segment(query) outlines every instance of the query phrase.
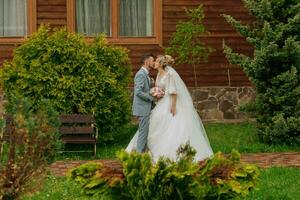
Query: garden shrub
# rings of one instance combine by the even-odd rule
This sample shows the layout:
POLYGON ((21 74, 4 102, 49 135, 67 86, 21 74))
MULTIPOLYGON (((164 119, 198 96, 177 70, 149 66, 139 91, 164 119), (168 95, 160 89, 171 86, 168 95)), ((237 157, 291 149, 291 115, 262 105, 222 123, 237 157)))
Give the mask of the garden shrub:
POLYGON ((245 109, 255 114, 258 124, 258 132, 262 140, 269 143, 285 143, 295 145, 300 144, 300 45, 300 2, 297 0, 281 0, 277 1, 271 0, 244 0, 245 5, 256 19, 252 25, 245 25, 228 15, 224 15, 226 20, 242 35, 246 37, 248 42, 254 46, 254 53, 252 57, 247 56, 233 52, 230 47, 225 46, 225 52, 228 59, 232 64, 236 64, 241 66, 254 85, 257 93, 256 100, 252 105, 245 109))
POLYGON ((150 155, 146 153, 142 154, 134 152, 130 153, 124 151, 118 152, 118 158, 121 162, 123 168, 123 172, 122 176, 116 176, 105 172, 102 164, 90 162, 78 167, 70 171, 68 176, 70 180, 73 180, 80 184, 85 194, 90 195, 97 195, 103 198, 112 199, 144 200, 149 199, 157 200, 182 199, 192 200, 195 199, 228 199, 236 197, 244 197, 254 188, 258 177, 258 170, 255 165, 241 163, 237 152, 233 151, 230 155, 225 157, 221 152, 215 154, 213 158, 197 163, 192 161, 196 152, 188 145, 184 145, 178 151, 178 161, 174 161, 161 157, 156 164, 152 163, 150 155))
POLYGON ((17 93, 30 98, 34 105, 38 106, 41 99, 48 99, 50 104, 61 114, 71 114, 76 113, 87 114, 94 114, 102 139, 113 139, 111 133, 116 132, 124 126, 130 119, 130 98, 128 88, 131 71, 127 51, 123 48, 113 46, 107 43, 103 35, 98 36, 92 43, 85 43, 83 36, 75 33, 70 33, 63 29, 58 30, 50 34, 48 27, 41 26, 37 32, 24 43, 15 50, 13 60, 4 64, 1 70, 1 78, 6 98, 13 96, 17 93))
POLYGON ((0 168, 0 199, 16 199, 22 191, 25 184, 35 175, 42 172, 48 161, 53 158, 55 154, 59 149, 61 144, 58 139, 59 136, 58 131, 59 122, 57 112, 49 105, 48 101, 41 100, 38 108, 32 104, 32 102, 27 99, 23 99, 19 97, 17 98, 11 98, 10 102, 6 108, 6 112, 12 117, 10 139, 8 142, 8 150, 6 159, 2 161, 0 168))

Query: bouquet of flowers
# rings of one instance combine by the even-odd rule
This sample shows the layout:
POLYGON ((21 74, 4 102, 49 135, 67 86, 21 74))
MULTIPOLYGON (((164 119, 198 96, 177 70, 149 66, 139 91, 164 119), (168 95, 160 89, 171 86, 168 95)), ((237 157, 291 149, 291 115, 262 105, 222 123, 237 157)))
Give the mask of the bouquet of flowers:
POLYGON ((164 92, 162 88, 156 86, 156 87, 151 88, 150 92, 153 97, 160 98, 164 96, 164 92))

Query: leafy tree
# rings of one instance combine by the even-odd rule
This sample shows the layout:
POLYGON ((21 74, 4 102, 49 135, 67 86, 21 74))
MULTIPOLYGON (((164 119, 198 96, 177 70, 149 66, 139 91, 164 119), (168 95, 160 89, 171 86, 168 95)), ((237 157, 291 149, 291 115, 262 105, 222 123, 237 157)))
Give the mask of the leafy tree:
POLYGON ((1 81, 4 89, 4 93, 7 99, 18 94, 27 97, 37 106, 40 104, 41 99, 48 99, 50 103, 60 114, 84 113, 94 114, 102 139, 113 139, 112 133, 118 132, 124 125, 130 121, 130 96, 127 87, 129 85, 131 69, 127 51, 126 49, 108 44, 103 35, 99 36, 92 43, 86 44, 82 35, 74 33, 70 33, 63 29, 50 34, 49 28, 42 26, 31 38, 15 50, 14 58, 11 62, 6 62, 1 70, 1 81))
POLYGON ((245 5, 256 18, 255 22, 251 25, 245 25, 228 15, 224 15, 225 19, 242 35, 246 37, 248 42, 254 46, 254 53, 252 58, 244 55, 233 52, 230 47, 225 46, 225 52, 228 59, 232 64, 240 65, 255 86, 257 95, 255 102, 248 106, 247 110, 256 114, 259 134, 264 141, 271 143, 283 142, 289 144, 296 144, 300 142, 300 2, 297 0, 243 0, 245 5))
POLYGON ((196 65, 204 61, 207 61, 208 55, 214 50, 210 47, 206 47, 202 40, 201 36, 208 34, 203 23, 204 15, 202 6, 201 4, 198 8, 194 9, 186 9, 186 14, 190 20, 182 22, 184 21, 179 22, 176 26, 176 30, 173 34, 170 40, 169 46, 165 50, 167 54, 174 55, 178 64, 182 64, 184 63, 193 65, 195 85, 197 88, 197 80, 196 65))

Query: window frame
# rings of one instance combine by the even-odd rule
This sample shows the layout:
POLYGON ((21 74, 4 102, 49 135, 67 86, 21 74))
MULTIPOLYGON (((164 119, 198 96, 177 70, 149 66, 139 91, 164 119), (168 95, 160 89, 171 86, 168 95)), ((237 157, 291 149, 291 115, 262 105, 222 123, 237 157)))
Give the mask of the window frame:
POLYGON ((28 36, 29 36, 37 30, 37 0, 27 0, 27 34, 22 37, 0 37, 0 44, 19 44, 24 42, 28 36))
MULTIPOLYGON (((153 23, 153 36, 141 37, 133 37, 119 36, 119 0, 111 0, 111 36, 107 36, 108 41, 115 44, 157 44, 162 45, 162 0, 153 0, 153 22, 160 22, 158 23, 153 23)), ((67 27, 68 31, 75 32, 76 28, 76 6, 76 0, 67 0, 67 27)), ((93 37, 85 36, 86 40, 89 41, 93 40, 93 37)))

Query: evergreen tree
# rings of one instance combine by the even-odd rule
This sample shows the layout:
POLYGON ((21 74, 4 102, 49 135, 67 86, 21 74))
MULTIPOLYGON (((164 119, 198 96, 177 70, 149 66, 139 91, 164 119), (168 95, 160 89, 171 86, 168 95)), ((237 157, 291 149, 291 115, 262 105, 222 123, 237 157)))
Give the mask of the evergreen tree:
POLYGON ((230 63, 241 66, 254 85, 257 93, 255 102, 247 106, 248 110, 256 114, 259 134, 264 141, 271 143, 275 143, 300 144, 300 0, 243 0, 246 7, 256 19, 252 25, 245 25, 228 15, 224 15, 225 19, 242 35, 246 38, 248 42, 254 46, 254 53, 252 57, 247 56, 233 52, 231 48, 225 45, 225 53, 230 63))

